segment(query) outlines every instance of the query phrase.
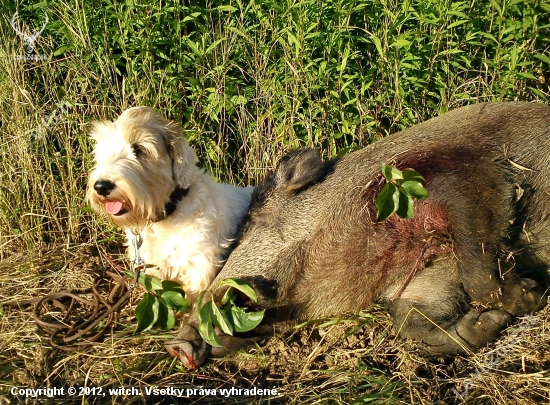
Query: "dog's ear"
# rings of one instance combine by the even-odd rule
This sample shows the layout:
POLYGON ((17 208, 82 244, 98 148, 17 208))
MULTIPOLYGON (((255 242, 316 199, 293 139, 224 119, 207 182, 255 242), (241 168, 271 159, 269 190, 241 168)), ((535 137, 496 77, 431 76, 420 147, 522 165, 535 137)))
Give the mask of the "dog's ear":
POLYGON ((174 178, 179 185, 184 188, 188 188, 192 182, 192 178, 196 164, 198 163, 198 159, 193 149, 189 145, 186 139, 182 135, 182 131, 180 126, 174 123, 171 123, 167 125, 168 140, 167 138, 167 149, 172 159, 172 169, 174 178))

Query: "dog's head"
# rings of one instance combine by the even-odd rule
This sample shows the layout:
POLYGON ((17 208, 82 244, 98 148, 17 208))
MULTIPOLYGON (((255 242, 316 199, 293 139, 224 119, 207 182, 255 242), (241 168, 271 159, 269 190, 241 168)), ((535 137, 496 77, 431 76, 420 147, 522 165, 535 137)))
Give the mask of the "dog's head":
POLYGON ((164 206, 177 186, 186 189, 191 185, 198 160, 196 155, 182 135, 182 130, 180 126, 165 119, 153 109, 146 107, 135 107, 124 111, 115 122, 99 122, 94 124, 91 137, 96 143, 93 153, 95 165, 89 176, 87 198, 94 210, 105 214, 116 224, 124 228, 140 227, 163 216, 164 206))

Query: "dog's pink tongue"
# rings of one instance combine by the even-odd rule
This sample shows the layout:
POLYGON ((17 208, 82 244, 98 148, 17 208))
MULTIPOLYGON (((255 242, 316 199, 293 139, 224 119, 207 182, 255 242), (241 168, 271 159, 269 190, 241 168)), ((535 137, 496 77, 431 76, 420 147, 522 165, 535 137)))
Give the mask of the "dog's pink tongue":
POLYGON ((123 207, 123 203, 120 201, 107 201, 105 204, 105 208, 108 213, 112 215, 116 215, 117 214, 121 211, 123 207))

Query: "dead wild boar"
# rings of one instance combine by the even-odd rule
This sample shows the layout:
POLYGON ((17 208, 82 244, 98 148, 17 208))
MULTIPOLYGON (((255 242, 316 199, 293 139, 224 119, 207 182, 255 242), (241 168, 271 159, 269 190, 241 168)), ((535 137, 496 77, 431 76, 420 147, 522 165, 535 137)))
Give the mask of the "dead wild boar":
MULTIPOLYGON (((242 304, 256 310, 267 309, 260 327, 245 334, 225 335, 218 331, 225 348, 211 347, 199 336, 197 315, 192 314, 175 341, 166 344, 168 350, 190 368, 197 368, 209 357, 219 356, 274 334, 274 327, 361 310, 376 302, 384 303, 391 313, 400 336, 415 340, 427 353, 449 355, 472 352, 492 341, 513 317, 527 314, 544 306, 550 256, 550 107, 538 104, 512 102, 481 104, 458 109, 391 136, 336 160, 322 163, 316 150, 303 149, 290 153, 281 160, 273 174, 257 187, 234 249, 212 287, 223 278, 240 278, 252 284, 259 297, 257 305, 242 298, 242 304), (382 161, 402 169, 413 168, 425 177, 429 198, 422 202, 415 202, 413 219, 401 219, 395 216, 377 224, 375 200, 384 183, 381 171, 382 161)), ((215 292, 218 303, 225 290, 215 292)), ((204 300, 213 299, 208 292, 204 300)))

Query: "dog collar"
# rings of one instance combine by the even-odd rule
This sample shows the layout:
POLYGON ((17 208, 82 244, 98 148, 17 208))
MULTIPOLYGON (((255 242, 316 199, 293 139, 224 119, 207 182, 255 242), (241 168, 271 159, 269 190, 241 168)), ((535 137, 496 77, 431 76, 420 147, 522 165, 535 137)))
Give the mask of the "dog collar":
POLYGON ((188 193, 189 188, 183 188, 178 185, 170 195, 168 200, 165 205, 164 211, 164 215, 160 218, 153 222, 159 222, 165 219, 175 212, 177 205, 188 193))

